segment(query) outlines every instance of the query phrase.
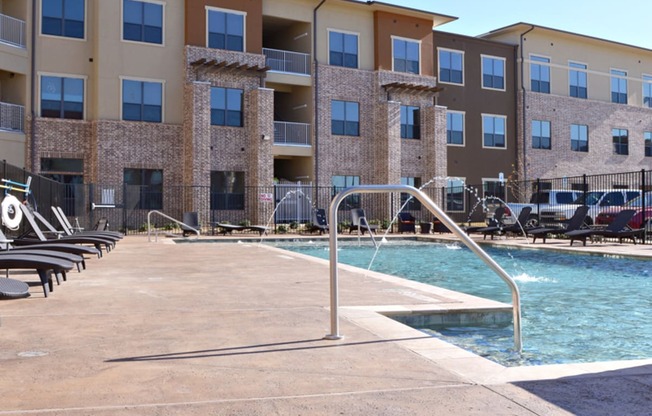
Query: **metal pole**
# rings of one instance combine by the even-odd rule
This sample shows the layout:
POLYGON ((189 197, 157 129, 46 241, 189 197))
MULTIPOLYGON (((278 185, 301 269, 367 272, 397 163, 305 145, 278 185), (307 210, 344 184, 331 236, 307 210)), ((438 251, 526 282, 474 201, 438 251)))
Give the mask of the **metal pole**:
POLYGON ((337 223, 337 211, 342 200, 351 194, 360 193, 376 193, 399 192, 409 193, 417 199, 437 217, 454 234, 504 281, 510 287, 512 298, 514 337, 514 345, 517 352, 522 352, 521 314, 520 295, 519 290, 514 280, 481 248, 442 210, 422 191, 407 185, 361 185, 348 188, 339 193, 332 201, 329 208, 329 229, 330 269, 331 333, 325 336, 325 339, 336 340, 343 338, 339 330, 338 272, 337 227, 332 226, 337 223))

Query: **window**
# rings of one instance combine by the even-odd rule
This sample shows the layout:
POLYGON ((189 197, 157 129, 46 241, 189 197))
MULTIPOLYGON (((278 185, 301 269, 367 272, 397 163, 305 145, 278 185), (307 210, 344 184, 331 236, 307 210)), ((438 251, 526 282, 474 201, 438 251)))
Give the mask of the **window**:
POLYGON ((85 30, 84 26, 85 14, 85 0, 42 0, 42 15, 41 30, 42 34, 74 38, 83 39, 85 30))
POLYGON ((217 87, 211 87, 211 125, 215 125, 241 127, 243 126, 243 90, 217 87))
POLYGON ((52 76, 41 76, 41 117, 45 117, 71 119, 83 119, 84 101, 84 80, 79 78, 71 78, 52 76))
POLYGON ((486 115, 482 115, 483 123, 483 147, 488 148, 506 148, 506 140, 505 142, 506 134, 505 130, 506 124, 506 117, 502 116, 486 115))
POLYGON ((446 211, 451 212, 465 212, 465 180, 461 178, 450 178, 447 180, 446 197, 446 211))
POLYGON ((580 98, 586 99, 588 95, 587 92, 587 71, 586 73, 587 65, 573 62, 569 62, 569 86, 570 90, 569 93, 571 97, 580 98))
POLYGON ((504 202, 505 198, 505 190, 504 182, 497 179, 482 179, 483 187, 483 198, 497 198, 504 202))
POLYGON ((644 132, 644 142, 645 156, 648 157, 652 157, 652 132, 644 132))
POLYGON ((645 107, 652 108, 652 76, 648 75, 642 75, 643 95, 643 106, 645 107))
POLYGON ((400 108, 400 120, 401 138, 410 139, 420 139, 420 112, 419 107, 409 106, 403 106, 403 104, 400 108))
POLYGON ((144 1, 128 0, 124 0, 123 5, 123 39, 133 41, 159 44, 163 44, 163 5, 144 1))
POLYGON ((418 74, 420 73, 420 46, 419 42, 410 40, 394 38, 393 41, 393 70, 397 72, 404 72, 418 74))
POLYGON ((482 56, 482 84, 483 88, 505 90, 505 59, 501 58, 486 56, 482 56))
POLYGON ((353 68, 358 68, 358 35, 354 34, 350 34, 333 31, 329 31, 329 65, 353 68))
MULTIPOLYGON (((338 193, 347 188, 354 186, 360 185, 360 176, 340 175, 334 175, 332 178, 332 186, 331 197, 334 198, 338 193)), ((355 208, 360 208, 360 194, 355 194, 346 197, 340 204, 339 209, 345 211, 355 208)))
POLYGON ((625 71, 611 69, 611 101, 614 103, 627 104, 627 72, 625 71))
POLYGON ((628 131, 625 129, 620 129, 614 128, 616 129, 612 129, 612 133, 614 150, 614 154, 621 155, 628 155, 628 131))
POLYGON ((463 52, 441 49, 439 51, 439 81, 445 83, 464 84, 463 69, 463 52))
MULTIPOLYGON (((418 200, 407 193, 400 193, 401 205, 401 210, 416 211, 421 209, 421 204, 418 200)), ((414 187, 418 189, 421 187, 421 179, 417 177, 401 177, 401 185, 408 185, 414 187)))
POLYGON ((532 120, 532 147, 536 149, 551 149, 551 138, 550 121, 532 120))
POLYGON ((584 125, 572 124, 570 133, 571 139, 571 150, 581 152, 588 152, 589 148, 588 139, 588 126, 584 125))
POLYGON ((211 171, 211 203, 210 201, 211 210, 244 210, 245 180, 245 173, 237 171, 211 171))
POLYGON ((138 169, 124 168, 124 183, 127 188, 127 192, 125 194, 126 206, 132 206, 138 209, 154 210, 163 208, 163 171, 152 169, 138 169))
POLYGON ((124 79, 122 83, 122 119, 129 121, 137 121, 162 122, 162 83, 131 80, 124 79))
POLYGON ((243 14, 207 8, 208 30, 208 47, 211 48, 238 51, 244 51, 244 24, 245 15, 243 14))
POLYGON ((333 135, 338 135, 359 136, 359 104, 355 102, 332 100, 331 105, 331 131, 333 135))
POLYGON ((447 111, 447 144, 464 146, 464 113, 460 112, 447 111))
POLYGON ((532 55, 530 64, 531 88, 532 92, 550 93, 550 59, 548 58, 532 55))
POLYGON ((64 184, 64 195, 62 203, 62 208, 67 216, 81 215, 77 211, 83 211, 83 207, 79 207, 75 202, 84 197, 83 178, 83 159, 47 158, 41 158, 40 170, 40 174, 45 177, 64 184))

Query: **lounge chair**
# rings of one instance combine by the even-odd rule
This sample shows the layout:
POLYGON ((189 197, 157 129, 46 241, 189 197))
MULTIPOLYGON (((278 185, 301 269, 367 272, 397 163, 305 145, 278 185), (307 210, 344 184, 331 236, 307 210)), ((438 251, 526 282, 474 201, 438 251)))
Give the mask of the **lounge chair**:
POLYGON ((320 209, 314 209, 312 215, 312 224, 308 231, 311 233, 318 231, 320 235, 324 233, 329 231, 329 225, 328 227, 327 217, 325 209, 318 208, 320 209))
POLYGON ((505 208, 501 206, 495 209, 494 214, 492 218, 488 220, 488 224, 485 226, 473 226, 463 227, 463 229, 467 234, 467 235, 472 233, 479 232, 479 230, 485 229, 489 227, 497 227, 504 226, 503 221, 503 217, 505 213, 505 208))
POLYGON ((123 234, 116 231, 100 230, 85 231, 81 228, 76 228, 71 225, 61 207, 52 206, 51 209, 65 234, 70 236, 74 235, 81 236, 96 236, 104 238, 108 238, 114 241, 117 241, 123 238, 123 234))
POLYGON ((483 239, 486 239, 487 234, 488 236, 490 234, 492 241, 495 235, 500 235, 509 233, 522 234, 524 231, 526 226, 525 225, 529 217, 532 208, 525 206, 521 211, 516 221, 516 223, 508 225, 500 225, 482 228, 476 231, 483 234, 483 239))
MULTIPOLYGON (((101 244, 105 244, 107 251, 110 251, 115 245, 119 238, 111 236, 90 234, 68 235, 64 230, 59 230, 46 219, 37 211, 30 211, 34 218, 35 218, 47 228, 47 232, 56 237, 57 241, 65 239, 69 240, 73 238, 82 238, 93 239, 101 244)), ((25 207, 25 210, 29 211, 29 208, 25 207)))
POLYGON ((415 217, 411 213, 407 212, 400 212, 397 217, 398 223, 398 233, 409 232, 416 233, 415 223, 416 221, 415 217))
POLYGON ((349 235, 354 231, 363 234, 367 231, 371 233, 377 231, 379 225, 370 225, 367 220, 365 215, 365 211, 360 208, 350 209, 351 217, 351 225, 349 228, 349 235))
POLYGON ((585 229, 572 231, 565 233, 570 239, 570 245, 572 246, 574 241, 579 240, 586 246, 586 241, 588 237, 599 236, 610 238, 618 238, 620 244, 624 238, 631 238, 636 245, 636 237, 640 236, 644 230, 642 229, 631 229, 627 225, 632 218, 636 213, 636 210, 630 209, 626 209, 619 212, 612 222, 604 229, 585 229))
MULTIPOLYGON (((11 239, 7 239, 0 229, 0 250, 30 250, 36 249, 75 254, 82 256, 82 259, 84 255, 96 255, 101 258, 101 251, 99 251, 93 247, 81 246, 68 243, 57 243, 56 241, 50 242, 46 241, 39 244, 34 244, 22 246, 15 246, 10 244, 15 242, 11 239)), ((82 260, 82 265, 85 270, 85 261, 82 260)))
POLYGON ((53 291, 52 273, 54 273, 59 284, 59 275, 64 275, 65 280, 65 272, 71 270, 75 265, 68 260, 41 255, 10 253, 10 255, 0 255, 0 270, 29 269, 35 269, 37 272, 44 291, 44 296, 48 297, 49 292, 53 291))
POLYGON ((218 229, 217 233, 224 234, 231 234, 235 231, 253 231, 258 232, 261 236, 269 231, 268 227, 260 225, 238 225, 222 223, 217 222, 212 226, 218 229))
POLYGON ((566 228, 552 227, 541 227, 529 230, 526 230, 526 234, 533 237, 533 243, 535 243, 537 238, 541 237, 544 244, 548 236, 552 234, 560 235, 564 235, 570 232, 582 229, 586 225, 585 222, 589 209, 587 205, 583 205, 578 207, 573 215, 568 222, 566 228))
POLYGON ((198 214, 197 212, 183 212, 183 224, 181 224, 182 234, 184 238, 189 234, 196 233, 200 230, 201 224, 199 223, 198 214))
POLYGON ((61 232, 54 230, 55 238, 47 238, 36 222, 35 215, 39 215, 42 218, 37 212, 32 212, 26 205, 20 205, 20 207, 23 212, 24 216, 28 221, 35 236, 24 235, 24 236, 15 240, 13 244, 20 246, 38 244, 42 244, 45 242, 53 243, 51 242, 62 243, 93 245, 99 252, 101 257, 101 250, 103 247, 108 251, 116 244, 112 241, 95 237, 86 237, 82 236, 78 237, 74 236, 61 236, 61 232))

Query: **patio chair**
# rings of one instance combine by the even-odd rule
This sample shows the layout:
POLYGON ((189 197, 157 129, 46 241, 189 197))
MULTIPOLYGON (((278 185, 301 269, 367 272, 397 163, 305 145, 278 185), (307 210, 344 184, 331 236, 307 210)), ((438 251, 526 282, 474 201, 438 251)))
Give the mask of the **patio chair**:
POLYGON ((67 260, 43 255, 29 254, 21 254, 9 252, 7 255, 0 255, 0 270, 33 269, 37 271, 44 292, 44 296, 48 297, 49 293, 53 291, 52 273, 56 276, 57 282, 60 284, 59 275, 64 275, 65 280, 65 272, 70 270, 74 267, 73 263, 67 260))
POLYGON ((563 235, 573 231, 579 230, 586 226, 585 222, 589 209, 587 205, 583 205, 578 207, 572 217, 568 221, 566 228, 554 227, 541 227, 530 230, 526 230, 526 234, 533 237, 533 243, 535 243, 537 238, 542 237, 544 245, 547 237, 552 234, 563 235))
POLYGON ((409 232, 416 233, 415 223, 416 221, 415 217, 411 213, 407 212, 400 212, 397 217, 398 225, 398 233, 409 232))
POLYGON ((503 217, 505 213, 505 208, 501 206, 495 209, 494 214, 492 218, 488 220, 488 224, 485 226, 473 226, 463 227, 463 230, 468 234, 466 235, 473 233, 478 232, 489 227, 498 227, 503 226, 503 217))
POLYGON ((636 237, 640 236, 644 230, 642 229, 632 229, 627 225, 628 223, 636 213, 636 210, 630 209, 626 209, 619 212, 611 223, 607 225, 605 229, 584 229, 567 232, 566 234, 570 239, 570 245, 572 246, 574 241, 581 240, 585 247, 587 238, 597 236, 612 238, 618 238, 620 244, 624 238, 631 238, 636 245, 636 237))
POLYGON ((329 225, 328 227, 327 217, 325 209, 318 208, 320 209, 314 209, 312 215, 312 224, 308 231, 311 233, 318 231, 321 236, 325 232, 329 232, 329 225))
POLYGON ((377 231, 379 225, 370 225, 367 220, 364 209, 359 208, 355 208, 350 210, 351 218, 351 224, 349 228, 349 235, 354 231, 363 234, 367 231, 371 233, 377 231))
POLYGON ((197 212, 183 212, 183 224, 181 224, 182 234, 184 238, 189 234, 194 233, 200 230, 201 224, 199 223, 198 214, 197 212))
POLYGON ((508 225, 500 225, 482 228, 476 231, 483 234, 483 239, 486 239, 487 234, 488 236, 490 234, 492 241, 495 235, 501 235, 509 233, 522 234, 525 229, 525 225, 529 217, 532 207, 524 207, 521 211, 516 221, 516 223, 508 225))
POLYGON ((102 238, 106 238, 117 241, 123 238, 123 234, 116 231, 98 230, 84 231, 83 228, 77 228, 72 226, 68 220, 62 208, 57 206, 51 206, 51 209, 65 234, 70 236, 74 235, 81 236, 97 236, 102 238))

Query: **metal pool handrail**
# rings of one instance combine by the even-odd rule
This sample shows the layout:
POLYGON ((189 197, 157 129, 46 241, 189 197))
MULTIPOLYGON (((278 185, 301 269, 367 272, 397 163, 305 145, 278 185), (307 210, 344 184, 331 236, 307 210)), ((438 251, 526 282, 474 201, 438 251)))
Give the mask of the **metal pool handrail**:
MULTIPOLYGON (((200 235, 200 231, 195 228, 161 212, 157 210, 153 210, 148 212, 147 219, 148 242, 151 242, 151 225, 150 218, 152 214, 157 214, 176 223, 180 225, 186 226, 189 230, 195 232, 198 238, 200 235)), ((159 241, 158 240, 158 230, 155 230, 155 242, 159 241)))
POLYGON ((331 334, 326 335, 325 339, 337 340, 342 338, 339 332, 339 304, 338 281, 338 259, 337 226, 337 216, 338 208, 342 200, 351 194, 360 193, 381 193, 398 192, 409 193, 418 200, 427 208, 455 235, 505 282, 511 290, 512 298, 514 337, 514 348, 520 353, 522 349, 521 316, 520 295, 519 290, 515 282, 500 265, 499 265, 474 241, 440 208, 423 192, 411 186, 405 185, 361 185, 348 188, 337 194, 330 204, 329 213, 329 222, 330 272, 331 334))

